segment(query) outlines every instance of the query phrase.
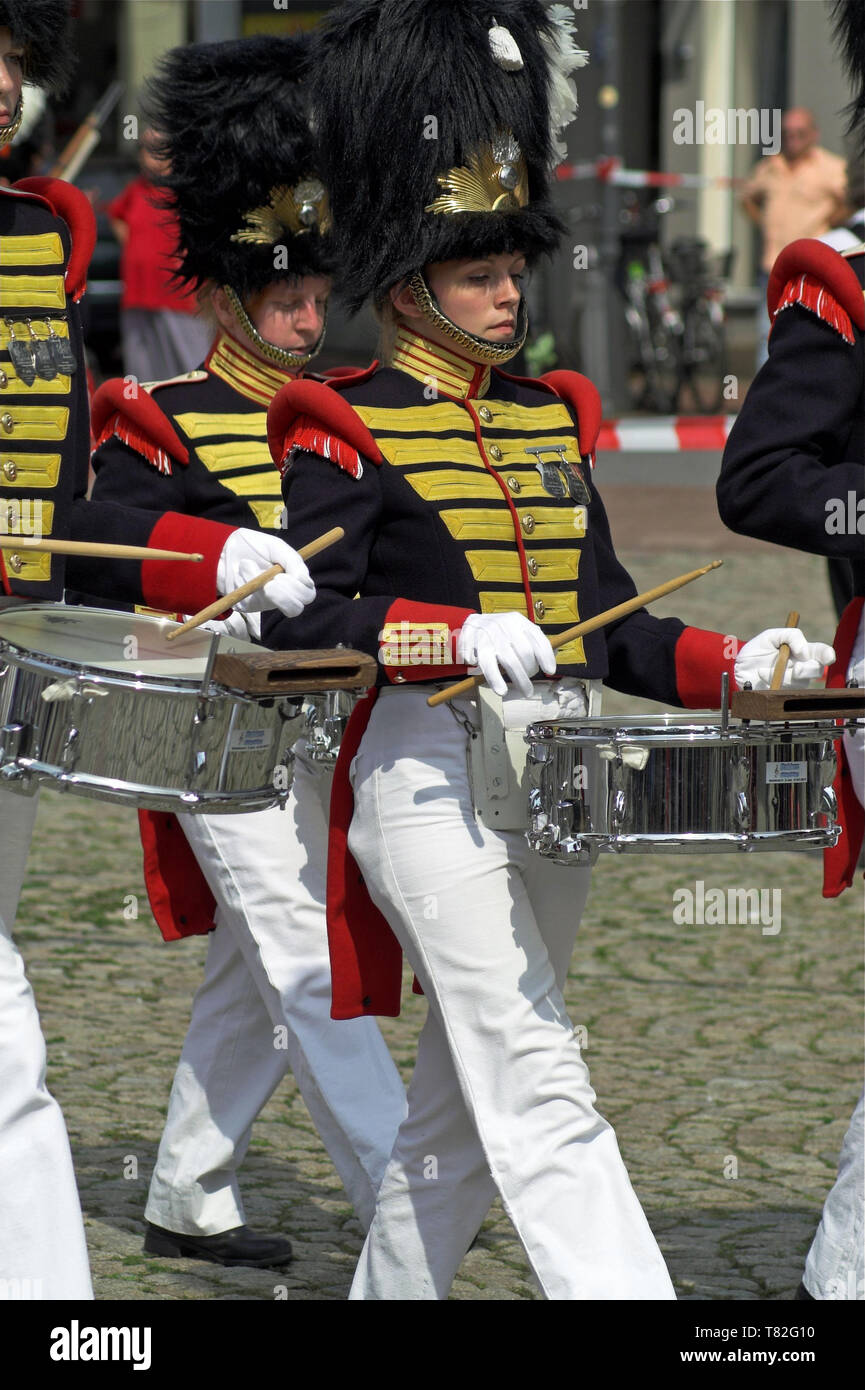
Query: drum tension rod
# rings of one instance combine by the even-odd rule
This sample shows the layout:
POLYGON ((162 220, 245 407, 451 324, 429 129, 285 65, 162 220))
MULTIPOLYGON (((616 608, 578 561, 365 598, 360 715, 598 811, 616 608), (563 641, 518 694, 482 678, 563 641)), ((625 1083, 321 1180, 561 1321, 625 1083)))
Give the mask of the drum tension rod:
POLYGON ((212 632, 210 644, 202 678, 200 692, 200 699, 206 703, 209 698, 209 693, 215 659, 218 653, 220 638, 220 634, 212 632))

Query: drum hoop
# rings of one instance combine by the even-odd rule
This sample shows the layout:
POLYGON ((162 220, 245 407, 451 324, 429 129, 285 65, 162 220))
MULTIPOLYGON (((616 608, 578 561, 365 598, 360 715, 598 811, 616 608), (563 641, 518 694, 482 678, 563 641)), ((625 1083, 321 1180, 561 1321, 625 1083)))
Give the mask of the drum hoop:
POLYGON ((838 739, 842 731, 835 721, 826 719, 810 721, 749 721, 745 724, 729 724, 725 731, 720 723, 700 725, 686 724, 658 726, 642 725, 630 729, 612 720, 607 725, 599 725, 597 721, 573 722, 564 721, 536 723, 526 729, 525 739, 527 743, 556 741, 564 745, 584 743, 589 744, 646 745, 668 747, 743 745, 757 743, 767 744, 784 742, 807 743, 838 739))

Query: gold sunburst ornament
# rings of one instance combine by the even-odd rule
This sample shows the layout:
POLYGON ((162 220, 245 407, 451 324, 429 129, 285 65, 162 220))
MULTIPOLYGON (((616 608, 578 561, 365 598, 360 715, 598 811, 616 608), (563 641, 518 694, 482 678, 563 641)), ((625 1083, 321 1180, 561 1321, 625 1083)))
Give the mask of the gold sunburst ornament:
POLYGON ((286 233, 297 237, 315 229, 323 236, 330 230, 331 220, 328 196, 323 184, 318 179, 303 179, 293 186, 281 185, 272 190, 269 202, 245 213, 243 219, 245 226, 231 236, 231 241, 245 244, 274 245, 286 233))
POLYGON ((527 166, 519 146, 513 135, 509 132, 497 138, 491 145, 484 145, 470 156, 466 165, 450 169, 437 177, 437 184, 444 192, 425 208, 426 212, 445 215, 467 213, 515 212, 526 206, 529 200, 527 166))

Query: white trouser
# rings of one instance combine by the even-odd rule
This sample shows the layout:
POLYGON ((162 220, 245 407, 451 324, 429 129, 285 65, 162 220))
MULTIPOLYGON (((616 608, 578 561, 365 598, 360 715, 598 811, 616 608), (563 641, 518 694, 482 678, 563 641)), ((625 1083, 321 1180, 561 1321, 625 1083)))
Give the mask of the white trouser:
POLYGON ((478 825, 472 811, 467 765, 467 736, 446 706, 429 710, 426 689, 383 691, 353 764, 355 807, 349 842, 373 898, 394 929, 430 1003, 409 1093, 409 1113, 400 1130, 350 1294, 353 1299, 442 1299, 498 1190, 544 1294, 551 1299, 669 1299, 675 1297, 665 1264, 631 1185, 611 1127, 594 1108, 595 1098, 561 991, 589 885, 590 870, 556 866, 533 855, 521 831, 495 832, 478 825))
POLYGON ((865 1228, 863 1224, 863 1187, 865 1183, 865 1166, 863 1162, 863 1140, 865 1093, 862 1094, 855 1109, 841 1149, 837 1179, 826 1200, 818 1229, 806 1260, 804 1283, 812 1298, 830 1300, 862 1300, 865 1296, 865 1270, 863 1266, 863 1247, 865 1243, 865 1228))
POLYGON ((67 1134, 60 1107, 45 1086, 46 1052, 33 993, 25 975, 23 960, 11 937, 39 800, 0 787, 0 1299, 37 1298, 55 1300, 79 1300, 93 1298, 81 1212, 67 1134))
POLYGON ((374 1019, 335 1021, 330 1018, 331 985, 324 910, 330 770, 297 757, 294 785, 286 808, 248 814, 181 817, 182 826, 218 904, 217 929, 211 937, 204 980, 195 997, 146 1207, 147 1220, 185 1234, 213 1235, 245 1223, 236 1171, 245 1153, 255 1118, 289 1067, 361 1222, 369 1227, 377 1191, 406 1107, 404 1088, 374 1019))
MULTIPOLYGON (((841 1151, 837 1179, 826 1200, 818 1229, 806 1260, 804 1283, 813 1298, 829 1300, 865 1299, 865 1124, 863 1114, 864 1091, 854 1111, 841 1151)), ((856 796, 865 805, 865 723, 860 723, 854 733, 845 733, 845 747, 856 796)), ((865 685, 862 660, 865 653, 865 621, 860 623, 847 673, 848 679, 855 676, 860 686, 865 685)))

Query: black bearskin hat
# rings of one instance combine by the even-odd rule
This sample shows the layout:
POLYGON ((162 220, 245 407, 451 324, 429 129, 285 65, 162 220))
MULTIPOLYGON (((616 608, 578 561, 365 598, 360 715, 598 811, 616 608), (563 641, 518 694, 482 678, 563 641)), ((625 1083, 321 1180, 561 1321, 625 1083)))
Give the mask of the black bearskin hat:
POLYGON ((56 93, 62 92, 67 83, 71 67, 69 33, 69 0, 0 0, 0 28, 9 28, 15 40, 23 45, 25 50, 24 77, 30 83, 56 93))
POLYGON ((550 176, 558 152, 554 135, 576 112, 575 92, 566 74, 587 59, 573 43, 573 12, 564 4, 548 8, 539 0, 346 0, 324 20, 314 40, 317 81, 313 101, 319 168, 331 198, 346 302, 356 310, 370 294, 380 303, 389 288, 431 261, 520 250, 531 260, 553 251, 563 228, 549 201, 550 176), (443 205, 451 193, 450 211, 429 211, 437 197, 443 205))
POLYGON ((849 119, 848 133, 858 135, 860 146, 865 145, 865 5, 862 0, 835 0, 833 15, 836 38, 840 47, 842 60, 853 87, 854 96, 847 109, 849 119))
POLYGON ((165 205, 176 209, 180 226, 180 266, 176 278, 197 287, 209 279, 231 286, 243 299, 276 280, 328 272, 327 235, 329 216, 324 191, 315 174, 305 78, 309 69, 309 41, 302 35, 283 37, 264 36, 175 48, 163 57, 145 92, 144 113, 155 132, 153 150, 171 165, 158 184, 166 193, 165 205))

